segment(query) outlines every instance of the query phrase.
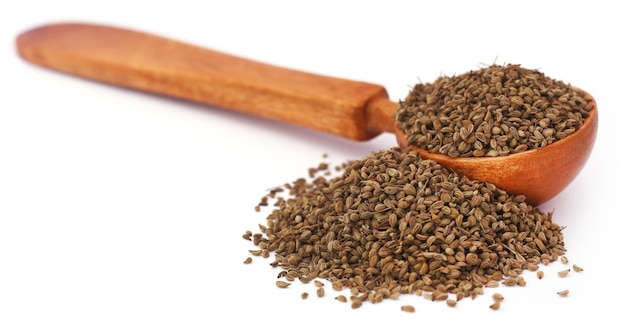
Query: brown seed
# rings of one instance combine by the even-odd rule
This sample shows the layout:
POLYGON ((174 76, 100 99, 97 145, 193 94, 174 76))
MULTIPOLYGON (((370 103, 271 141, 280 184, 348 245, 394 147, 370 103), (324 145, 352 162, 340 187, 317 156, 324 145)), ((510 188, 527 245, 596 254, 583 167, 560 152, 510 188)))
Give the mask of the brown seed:
POLYGON ((445 154, 454 157, 486 157, 499 156, 543 147, 574 132, 589 114, 587 108, 589 101, 574 88, 560 81, 549 78, 537 70, 528 70, 517 65, 491 66, 450 77, 442 76, 431 83, 420 83, 415 86, 397 110, 395 118, 400 129, 405 132, 409 145, 414 145, 431 152, 445 154), (567 109, 567 111, 559 111, 555 109, 567 109))
POLYGON ((280 281, 276 281, 276 286, 279 288, 286 288, 290 286, 292 284, 289 282, 282 281, 278 280, 280 281))
POLYGON ((407 312, 411 313, 415 312, 415 310, 414 306, 410 305, 402 305, 401 308, 401 310, 407 312))
POLYGON ((245 264, 249 264, 253 262, 251 261, 253 261, 251 257, 247 257, 244 261, 243 263, 245 264))
MULTIPOLYGON (((253 244, 259 247, 256 254, 275 258, 271 265, 280 270, 279 278, 289 283, 297 279, 304 283, 314 282, 317 288, 325 287, 324 280, 331 281, 334 290, 350 289, 350 302, 380 302, 386 299, 398 299, 401 294, 419 294, 432 301, 458 300, 483 294, 484 287, 496 287, 501 281, 513 285, 523 285, 522 271, 529 265, 556 261, 565 252, 560 226, 551 222, 551 214, 542 212, 525 202, 525 197, 510 195, 494 186, 459 176, 433 161, 423 160, 414 152, 391 148, 345 164, 342 175, 331 179, 317 177, 313 180, 300 179, 285 185, 290 196, 273 207, 260 234, 250 234, 253 244), (545 251, 539 249, 536 238, 544 242, 545 251)), ((478 122, 462 122, 465 137, 472 140, 472 133, 479 129, 478 122)), ((490 136, 491 126, 484 128, 482 140, 490 136)), ((446 122, 440 122, 440 131, 448 128, 446 122)))
POLYGON ((303 299, 303 300, 307 299, 309 295, 308 292, 305 292, 301 293, 301 299, 303 299))
POLYGON ((564 297, 568 295, 569 294, 569 290, 565 289, 567 290, 558 291, 557 293, 559 296, 564 297))
POLYGON ((584 269, 579 266, 575 264, 572 267, 575 272, 582 272, 583 270, 584 269))
POLYGON ((536 273, 538 279, 542 279, 544 276, 544 272, 540 270, 536 273))
POLYGON ((498 310, 500 307, 501 302, 500 301, 496 301, 490 305, 489 308, 493 310, 498 310))
POLYGON ((513 286, 517 285, 517 281, 515 277, 509 277, 502 281, 502 283, 503 285, 508 286, 513 286))
POLYGON ((561 256, 561 258, 560 259, 563 264, 567 264, 569 261, 567 257, 565 256, 561 256))
POLYGON ((492 296, 492 299, 495 301, 500 301, 504 300, 504 296, 503 298, 502 294, 498 293, 494 293, 492 296))
POLYGON ((347 298, 343 295, 339 295, 335 297, 336 300, 344 303, 347 302, 347 298))
POLYGON ((352 301, 351 306, 352 309, 356 309, 361 307, 362 305, 362 301, 358 300, 359 301, 352 301))
POLYGON ((434 295, 433 296, 433 300, 436 301, 444 301, 448 299, 448 293, 446 292, 439 292, 434 295))
POLYGON ((499 282, 494 280, 492 280, 488 281, 485 285, 485 287, 489 288, 493 288, 498 287, 500 283, 499 282))
POLYGON ((565 277, 569 274, 570 270, 571 269, 568 269, 560 271, 558 273, 559 278, 560 277, 565 277))
POLYGON ((247 230, 242 236, 243 239, 250 241, 252 240, 252 232, 249 230, 247 230))
POLYGON ((323 297, 325 294, 324 288, 323 287, 319 287, 316 291, 317 296, 319 297, 323 297))
POLYGON ((457 300, 452 299, 448 299, 447 301, 446 299, 446 304, 450 307, 455 307, 457 304, 457 300))

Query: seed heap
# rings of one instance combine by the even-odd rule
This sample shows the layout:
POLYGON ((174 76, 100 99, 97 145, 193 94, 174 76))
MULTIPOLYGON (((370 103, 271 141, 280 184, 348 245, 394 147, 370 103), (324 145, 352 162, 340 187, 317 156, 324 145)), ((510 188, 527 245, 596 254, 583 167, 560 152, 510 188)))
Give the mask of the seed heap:
POLYGON ((416 84, 405 100, 401 102, 396 115, 398 126, 406 135, 408 144, 419 147, 433 153, 443 154, 453 157, 467 157, 500 156, 540 148, 562 139, 576 131, 588 116, 591 109, 589 96, 573 86, 550 78, 536 70, 525 69, 516 64, 503 66, 493 65, 488 67, 451 77, 441 76, 432 83, 416 84))
POLYGON ((510 195, 491 184, 471 180, 455 173, 430 160, 422 160, 416 152, 390 148, 344 164, 341 175, 330 179, 320 176, 310 180, 300 179, 286 185, 291 196, 278 199, 267 219, 267 225, 260 225, 260 233, 247 232, 243 237, 251 240, 259 248, 250 251, 254 256, 275 257, 272 266, 283 269, 278 276, 289 281, 299 280, 305 283, 326 278, 336 289, 349 288, 353 307, 367 301, 375 303, 404 294, 422 294, 437 301, 450 301, 449 295, 455 296, 457 301, 464 297, 476 297, 488 283, 512 279, 512 283, 524 283, 521 273, 527 269, 536 269, 538 265, 553 262, 565 253, 561 227, 551 221, 552 214, 543 212, 525 203, 525 197, 510 195))

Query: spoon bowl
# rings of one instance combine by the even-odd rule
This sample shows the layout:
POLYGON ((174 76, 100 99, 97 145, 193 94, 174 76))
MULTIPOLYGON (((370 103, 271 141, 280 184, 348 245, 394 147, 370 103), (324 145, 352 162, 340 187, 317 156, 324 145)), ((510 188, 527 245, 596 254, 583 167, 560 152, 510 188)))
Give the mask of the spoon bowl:
POLYGON ((422 157, 434 160, 456 172, 474 179, 492 183, 512 194, 524 194, 531 205, 539 205, 554 197, 571 183, 584 166, 592 150, 595 141, 598 119, 595 101, 590 97, 593 107, 583 125, 570 136, 542 148, 504 156, 490 157, 458 158, 433 153, 408 145, 405 134, 397 128, 395 119, 398 103, 390 101, 384 86, 309 73, 258 62, 142 32, 115 27, 78 23, 61 23, 41 26, 20 34, 16 40, 17 51, 23 59, 44 67, 85 78, 114 85, 217 106, 325 132, 353 140, 365 141, 385 132, 395 134, 399 147, 415 149, 422 157))
MULTIPOLYGON (((487 157, 452 157, 441 154, 431 153, 423 149, 412 146, 411 147, 424 158, 434 160, 446 167, 453 169, 459 174, 478 180, 492 183, 509 193, 526 195, 526 201, 532 205, 539 205, 555 197, 571 183, 583 168, 592 151, 597 132, 598 118, 595 100, 588 94, 586 94, 593 106, 582 126, 566 138, 556 141, 541 148, 503 156, 487 157)), ((401 131, 396 134, 399 146, 407 146, 406 137, 401 131)))

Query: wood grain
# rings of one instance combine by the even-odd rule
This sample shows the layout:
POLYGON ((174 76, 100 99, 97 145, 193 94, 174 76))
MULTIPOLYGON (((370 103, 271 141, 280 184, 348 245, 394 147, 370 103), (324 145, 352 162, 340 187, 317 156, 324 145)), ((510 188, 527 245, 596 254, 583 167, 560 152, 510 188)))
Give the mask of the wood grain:
POLYGON ((18 52, 24 59, 42 66, 74 75, 115 85, 194 101, 235 110, 329 133, 354 140, 368 140, 385 131, 393 131, 395 126, 393 119, 397 104, 389 100, 385 88, 379 85, 313 74, 270 65, 234 56, 146 33, 119 28, 89 24, 66 23, 43 26, 23 33, 16 39, 18 52))

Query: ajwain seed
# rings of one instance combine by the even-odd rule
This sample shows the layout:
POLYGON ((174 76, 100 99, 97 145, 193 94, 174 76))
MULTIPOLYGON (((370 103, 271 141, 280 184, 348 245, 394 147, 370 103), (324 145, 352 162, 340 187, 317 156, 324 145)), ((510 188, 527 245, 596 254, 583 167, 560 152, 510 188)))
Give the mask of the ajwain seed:
POLYGON ((414 306, 410 305, 402 305, 401 308, 402 311, 411 313, 415 312, 415 310, 414 306))
POLYGON ((347 298, 343 295, 339 295, 335 297, 336 300, 344 303, 347 302, 347 298))
POLYGON ((544 272, 540 270, 536 273, 538 279, 542 279, 544 276, 544 272))
POLYGON ((302 292, 301 295, 301 299, 305 300, 306 299, 307 299, 309 295, 308 292, 302 292))
POLYGON ((557 293, 559 296, 564 297, 568 295, 569 294, 569 290, 565 289, 567 290, 558 291, 557 293))
POLYGON ((244 261, 243 263, 245 264, 249 264, 253 261, 251 257, 247 257, 244 261))
POLYGON ((504 300, 504 296, 503 298, 502 294, 498 293, 494 293, 492 296, 492 299, 495 301, 500 301, 504 300))
POLYGON ((323 287, 319 287, 316 291, 317 296, 319 297, 323 297, 325 295, 325 291, 323 287))
POLYGON ((517 281, 515 277, 509 277, 502 281, 502 284, 506 286, 515 286, 517 283, 517 281))
MULTIPOLYGON (((552 222, 552 215, 526 203, 524 196, 509 194, 494 185, 473 180, 450 171, 434 161, 422 159, 416 152, 395 147, 372 153, 361 159, 345 163, 339 176, 332 178, 317 176, 311 180, 300 178, 286 185, 288 197, 275 204, 259 234, 250 235, 253 244, 259 247, 251 254, 275 258, 271 265, 280 270, 279 278, 285 281, 284 288, 295 280, 312 283, 320 290, 328 280, 336 292, 348 287, 351 295, 350 300, 357 309, 364 302, 378 303, 386 299, 398 299, 401 294, 416 294, 433 301, 457 300, 482 295, 484 288, 502 285, 525 285, 521 272, 544 262, 558 261, 565 251, 561 227, 552 222), (544 242, 542 247, 537 244, 537 240, 544 242)), ((479 127, 470 122, 463 122, 464 132, 468 136, 479 127)))
POLYGON ((498 287, 500 283, 499 282, 494 280, 492 280, 488 281, 485 285, 485 287, 489 288, 493 288, 498 287))
POLYGON ((568 269, 560 271, 558 273, 559 278, 560 277, 565 277, 569 274, 570 270, 571 269, 568 269))
POLYGON ((398 126, 406 135, 408 144, 417 146, 430 152, 443 154, 453 157, 495 157, 540 148, 564 138, 578 129, 589 115, 587 108, 590 100, 584 93, 561 81, 549 78, 537 70, 524 69, 519 65, 493 65, 452 77, 442 76, 431 83, 422 83, 415 85, 405 100, 401 102, 395 116, 398 126))
POLYGON ((291 284, 292 283, 278 280, 277 282, 276 280, 276 286, 279 288, 286 288, 290 286, 291 284))
POLYGON ((579 266, 575 264, 572 267, 575 272, 582 272, 583 270, 584 269, 579 266))

